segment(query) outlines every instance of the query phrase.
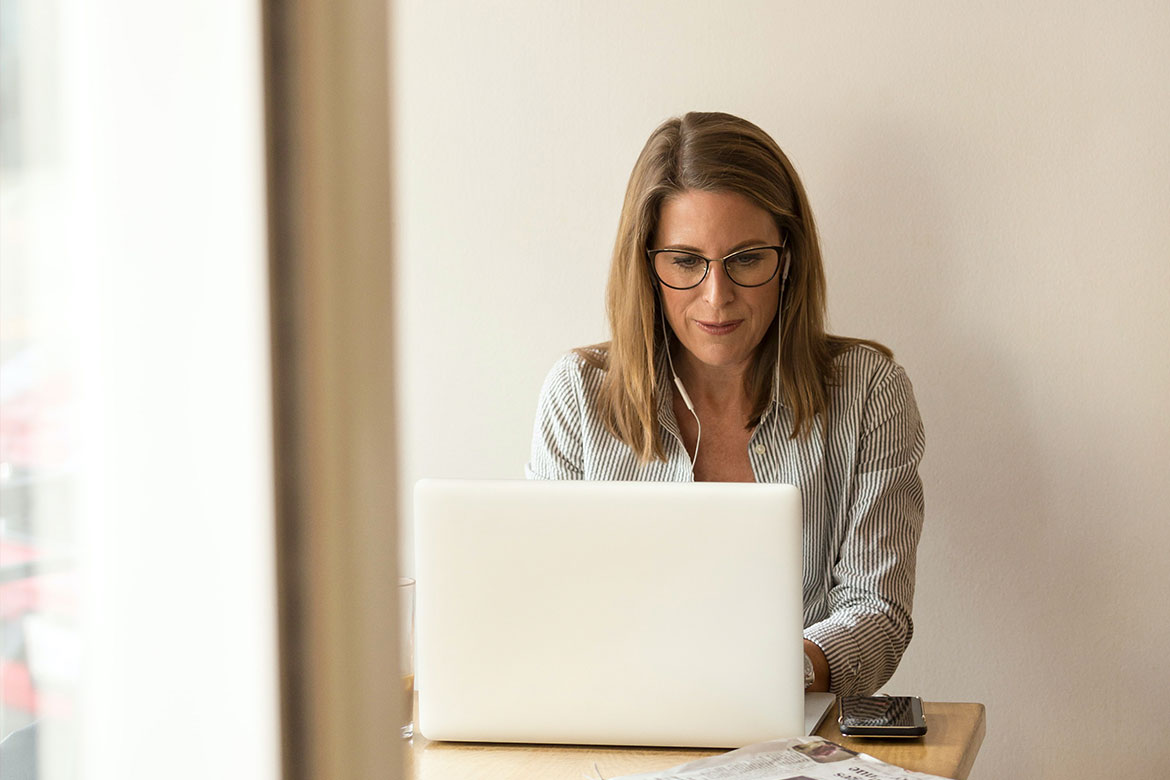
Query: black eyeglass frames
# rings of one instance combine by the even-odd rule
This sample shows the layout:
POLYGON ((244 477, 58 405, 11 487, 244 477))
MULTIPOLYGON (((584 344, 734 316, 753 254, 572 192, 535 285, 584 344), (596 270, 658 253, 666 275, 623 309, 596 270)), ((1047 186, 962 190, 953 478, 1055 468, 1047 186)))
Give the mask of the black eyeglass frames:
POLYGON ((782 245, 753 247, 737 251, 719 259, 710 259, 692 252, 674 249, 661 249, 647 250, 646 254, 656 277, 661 283, 673 289, 682 290, 690 289, 702 284, 709 272, 711 263, 722 262, 726 273, 733 283, 743 287, 759 287, 771 281, 779 271, 781 256, 786 247, 782 245))

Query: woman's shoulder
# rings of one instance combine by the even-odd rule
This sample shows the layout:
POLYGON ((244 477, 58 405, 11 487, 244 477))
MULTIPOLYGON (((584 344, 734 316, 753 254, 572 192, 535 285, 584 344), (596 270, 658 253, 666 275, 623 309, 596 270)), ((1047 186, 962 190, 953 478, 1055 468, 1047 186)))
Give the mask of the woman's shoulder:
POLYGON ((577 348, 570 351, 564 358, 575 357, 581 366, 587 366, 602 371, 608 366, 609 348, 609 342, 596 344, 577 348))
POLYGON ((606 372, 608 366, 609 348, 608 342, 575 348, 562 355, 554 365, 553 372, 588 379, 598 378, 606 372))
POLYGON ((831 386, 843 389, 850 394, 867 392, 878 386, 894 381, 908 380, 904 368, 894 360, 892 352, 883 345, 868 340, 858 339, 835 338, 831 386))
POLYGON ((907 446, 921 447, 922 425, 912 384, 903 367, 895 361, 889 349, 877 343, 857 340, 847 344, 840 340, 841 350, 835 354, 832 365, 834 376, 829 388, 828 413, 829 426, 849 432, 867 434, 880 429, 907 446))
POLYGON ((545 383, 546 390, 554 388, 579 388, 596 385, 605 373, 608 360, 608 344, 597 344, 573 349, 561 355, 553 365, 548 374, 545 383))

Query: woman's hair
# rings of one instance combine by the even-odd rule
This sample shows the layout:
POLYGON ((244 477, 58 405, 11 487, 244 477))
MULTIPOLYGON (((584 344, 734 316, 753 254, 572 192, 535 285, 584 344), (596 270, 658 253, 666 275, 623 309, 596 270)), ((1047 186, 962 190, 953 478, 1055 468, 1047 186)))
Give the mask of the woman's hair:
MULTIPOLYGON (((657 360, 665 345, 658 308, 659 298, 646 254, 664 202, 688 190, 740 193, 773 216, 790 258, 790 271, 777 317, 783 317, 783 342, 780 346, 780 398, 794 411, 793 437, 810 433, 815 415, 826 410, 833 358, 852 344, 865 343, 891 356, 888 348, 871 342, 825 334, 825 280, 817 232, 808 199, 792 164, 771 137, 752 123, 728 114, 694 112, 666 121, 651 134, 631 173, 621 214, 607 288, 607 310, 613 340, 599 349, 583 349, 579 354, 590 363, 605 370, 600 397, 602 419, 610 433, 631 447, 643 461, 666 459, 659 433, 657 360)), ((745 376, 745 390, 752 402, 748 428, 756 426, 770 401, 777 358, 777 329, 775 321, 767 332, 745 376)))

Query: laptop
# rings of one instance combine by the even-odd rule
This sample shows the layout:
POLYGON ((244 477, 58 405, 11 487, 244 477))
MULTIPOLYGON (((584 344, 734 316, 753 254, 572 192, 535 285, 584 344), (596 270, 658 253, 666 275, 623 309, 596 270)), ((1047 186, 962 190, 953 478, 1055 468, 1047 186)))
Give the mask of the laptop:
POLYGON ((795 486, 761 484, 422 480, 415 486, 416 594, 415 668, 419 705, 417 729, 431 740, 572 744, 729 747, 812 732, 834 698, 824 693, 806 721, 803 675, 800 493, 795 486))

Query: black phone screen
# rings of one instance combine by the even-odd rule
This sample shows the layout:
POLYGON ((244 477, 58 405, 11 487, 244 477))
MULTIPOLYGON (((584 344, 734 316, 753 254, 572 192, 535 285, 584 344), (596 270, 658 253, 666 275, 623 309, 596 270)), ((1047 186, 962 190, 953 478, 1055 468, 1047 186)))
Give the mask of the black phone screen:
POLYGON ((841 703, 841 717, 840 722, 843 727, 857 728, 876 727, 886 728, 895 727, 915 727, 924 724, 920 698, 914 697, 892 697, 876 696, 874 697, 843 697, 841 703))

